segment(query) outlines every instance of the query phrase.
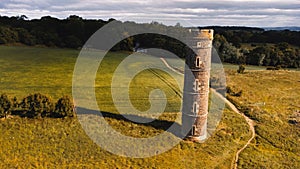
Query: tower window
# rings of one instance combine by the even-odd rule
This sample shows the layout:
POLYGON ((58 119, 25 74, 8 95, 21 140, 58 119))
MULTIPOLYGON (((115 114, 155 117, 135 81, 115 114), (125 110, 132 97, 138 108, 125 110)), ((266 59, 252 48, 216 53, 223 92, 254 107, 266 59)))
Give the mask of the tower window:
POLYGON ((193 125, 191 134, 194 135, 196 135, 196 127, 197 126, 193 125))
POLYGON ((198 108, 199 107, 197 102, 194 102, 193 107, 192 113, 193 112, 195 114, 197 114, 198 108))
POLYGON ((200 67, 202 64, 201 58, 199 57, 197 57, 196 60, 196 67, 199 68, 200 68, 200 67))
POLYGON ((199 80, 197 79, 195 79, 194 86, 194 90, 195 92, 199 91, 199 80))

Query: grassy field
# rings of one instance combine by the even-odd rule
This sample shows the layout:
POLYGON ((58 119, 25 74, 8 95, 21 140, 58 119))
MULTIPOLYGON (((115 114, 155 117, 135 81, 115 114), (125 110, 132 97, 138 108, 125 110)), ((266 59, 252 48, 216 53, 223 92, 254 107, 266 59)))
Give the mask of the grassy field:
MULTIPOLYGON (((265 66, 257 66, 249 65, 245 65, 246 70, 254 71, 257 70, 265 70, 268 68, 265 66)), ((229 70, 238 70, 239 66, 239 65, 232 64, 226 63, 223 64, 224 68, 224 69, 229 70)), ((284 68, 284 70, 296 71, 300 71, 299 67, 298 69, 294 68, 284 68)))
MULTIPOLYGON (((97 145, 87 136, 77 119, 28 119, 16 117, 0 121, 1 142, 0 153, 0 168, 55 168, 59 167, 64 168, 230 168, 234 159, 235 152, 244 145, 251 136, 246 121, 240 116, 226 108, 217 129, 209 139, 203 144, 185 142, 183 141, 172 149, 155 157, 139 159, 123 157, 112 154, 97 145)), ((228 85, 234 90, 243 90, 243 96, 230 98, 246 112, 249 117, 253 118, 256 122, 257 137, 250 147, 243 152, 239 161, 239 168, 299 168, 300 163, 299 154, 299 125, 290 124, 289 120, 296 117, 300 99, 299 86, 299 72, 277 71, 247 71, 244 75, 237 74, 232 70, 227 70, 228 85)), ((72 88, 72 75, 77 56, 80 52, 75 50, 59 49, 0 46, 0 88, 1 93, 6 93, 11 97, 16 96, 20 99, 28 94, 39 92, 56 99, 66 94, 71 96, 72 88)), ((164 114, 158 119, 165 122, 172 122, 178 114, 181 98, 177 95, 178 87, 170 76, 158 70, 145 70, 136 76, 130 85, 129 94, 133 104, 139 111, 147 110, 150 106, 148 99, 149 93, 152 89, 159 88, 164 90, 168 99, 167 107, 164 114)), ((95 90, 98 104, 101 105, 101 110, 112 114, 118 113, 112 102, 110 86, 112 76, 117 64, 126 57, 127 53, 110 53, 102 62, 95 81, 95 90)), ((156 135, 164 131, 164 127, 156 127, 165 124, 151 125, 136 124, 112 115, 105 118, 116 130, 123 134, 134 137, 148 137, 156 135)))
POLYGON ((71 94, 72 78, 72 74, 74 67, 75 62, 79 51, 74 50, 56 49, 38 48, 18 47, 14 47, 0 46, 0 66, 1 71, 0 82, 1 80, 0 88, 2 93, 6 93, 11 96, 17 96, 18 98, 22 98, 31 93, 42 92, 40 93, 46 94, 56 99, 60 97, 64 94, 71 94))
POLYGON ((299 122, 300 106, 300 72, 296 71, 288 71, 284 70, 280 71, 248 71, 244 74, 238 74, 231 70, 227 70, 227 84, 236 91, 243 91, 242 97, 230 97, 244 112, 245 114, 256 122, 255 130, 257 135, 255 141, 241 155, 240 166, 243 168, 249 168, 253 167, 258 168, 300 168, 300 151, 299 147, 300 135, 300 125, 291 122, 292 119, 299 122))

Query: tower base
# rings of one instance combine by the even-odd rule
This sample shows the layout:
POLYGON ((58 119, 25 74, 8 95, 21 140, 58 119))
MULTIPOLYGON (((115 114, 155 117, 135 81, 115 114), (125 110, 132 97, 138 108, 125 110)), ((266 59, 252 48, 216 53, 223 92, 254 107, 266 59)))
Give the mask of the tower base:
POLYGON ((206 134, 202 136, 187 136, 183 139, 186 141, 196 142, 200 143, 204 142, 207 138, 207 135, 206 134))

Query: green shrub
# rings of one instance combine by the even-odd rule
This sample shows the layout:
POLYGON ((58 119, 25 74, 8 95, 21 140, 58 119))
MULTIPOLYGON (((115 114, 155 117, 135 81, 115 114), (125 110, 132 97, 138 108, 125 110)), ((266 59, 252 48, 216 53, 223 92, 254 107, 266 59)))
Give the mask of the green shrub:
POLYGON ((74 117, 75 115, 74 109, 74 105, 72 101, 69 96, 65 96, 61 98, 60 98, 55 105, 55 117, 74 117))
POLYGON ((21 108, 25 111, 25 115, 28 117, 37 118, 46 117, 50 117, 51 113, 53 113, 54 107, 54 106, 50 99, 46 96, 39 93, 31 95, 30 95, 23 99, 20 105, 21 105, 21 108))
POLYGON ((237 92, 233 91, 231 87, 227 86, 226 89, 226 93, 230 95, 231 96, 237 97, 241 97, 243 92, 242 90, 241 90, 237 92))
POLYGON ((14 97, 12 100, 12 111, 17 110, 19 107, 19 103, 17 97, 14 97))
POLYGON ((241 89, 240 91, 234 94, 233 96, 237 97, 241 97, 243 92, 241 89))
POLYGON ((239 69, 237 71, 238 73, 243 74, 245 70, 245 65, 239 65, 239 69))
POLYGON ((6 94, 2 94, 0 97, 0 117, 5 117, 6 119, 7 115, 9 115, 12 104, 10 100, 6 94))

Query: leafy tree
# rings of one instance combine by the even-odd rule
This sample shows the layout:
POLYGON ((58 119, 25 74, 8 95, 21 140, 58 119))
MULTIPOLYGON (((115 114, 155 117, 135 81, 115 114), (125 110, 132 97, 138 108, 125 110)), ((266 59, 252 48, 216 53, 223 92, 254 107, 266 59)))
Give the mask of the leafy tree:
POLYGON ((12 109, 15 110, 19 108, 19 103, 17 99, 17 97, 14 97, 12 100, 12 109))
POLYGON ((246 58, 246 63, 252 65, 263 65, 265 59, 270 57, 270 53, 271 49, 266 46, 259 46, 261 47, 256 47, 256 48, 250 51, 246 58))
POLYGON ((19 18, 17 19, 22 20, 27 20, 29 18, 25 15, 22 15, 17 17, 19 18))
POLYGON ((280 43, 279 43, 275 46, 278 48, 282 51, 283 51, 289 48, 289 44, 286 42, 282 42, 280 43))
POLYGON ((226 39, 223 35, 217 34, 214 36, 213 44, 216 49, 219 50, 220 46, 225 43, 228 43, 226 39))
POLYGON ((50 99, 46 96, 39 93, 31 95, 30 95, 23 99, 21 103, 21 106, 26 113, 25 115, 28 117, 37 118, 45 117, 49 117, 54 110, 54 106, 50 99))
POLYGON ((6 119, 7 115, 9 115, 12 104, 10 100, 6 94, 2 94, 0 97, 0 117, 5 117, 6 119))
POLYGON ((65 96, 61 98, 60 98, 55 105, 55 117, 74 117, 75 115, 74 109, 74 105, 69 96, 65 96))
POLYGON ((32 46, 36 44, 35 39, 35 37, 30 34, 26 29, 22 28, 17 28, 16 30, 18 34, 20 44, 21 43, 27 45, 32 46))
POLYGON ((241 56, 238 49, 234 46, 229 43, 225 43, 221 45, 219 49, 219 53, 223 59, 224 62, 235 63, 239 62, 238 61, 238 58, 241 56))
POLYGON ((246 64, 246 57, 250 52, 247 48, 243 48, 239 50, 240 54, 240 56, 238 60, 238 63, 241 64, 246 64))
POLYGON ((178 22, 175 24, 175 27, 180 28, 182 28, 181 24, 178 22))
POLYGON ((71 35, 65 38, 65 44, 67 44, 67 46, 73 48, 77 48, 81 47, 82 44, 79 38, 78 38, 75 36, 71 35))
MULTIPOLYGON (((235 46, 241 46, 239 45, 233 45, 227 41, 225 37, 222 35, 216 34, 214 38, 213 44, 214 46, 217 50, 219 54, 221 60, 225 62, 233 63, 237 63, 244 62, 243 59, 244 61, 243 53, 235 46)), ((228 34, 227 36, 229 36, 228 34)))
POLYGON ((18 33, 12 29, 8 27, 1 27, 0 25, 0 44, 13 43, 20 41, 19 40, 18 33))

